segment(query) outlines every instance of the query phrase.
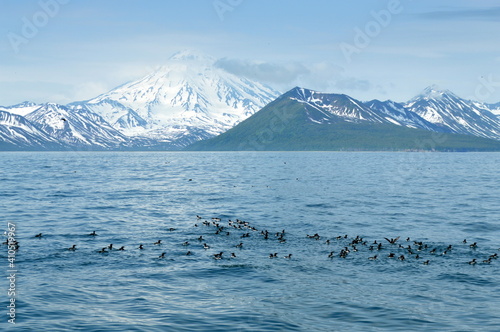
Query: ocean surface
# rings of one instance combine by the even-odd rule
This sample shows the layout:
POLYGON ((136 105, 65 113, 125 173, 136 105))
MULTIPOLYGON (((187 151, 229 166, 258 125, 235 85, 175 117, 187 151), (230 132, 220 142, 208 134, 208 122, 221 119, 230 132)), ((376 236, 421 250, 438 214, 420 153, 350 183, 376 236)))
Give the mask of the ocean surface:
POLYGON ((2 270, 0 330, 8 331, 500 331, 500 259, 487 259, 500 251, 500 153, 229 152, 225 153, 143 152, 59 152, 55 153, 1 152, 0 157, 0 201, 2 233, 10 227, 20 249, 9 254, 7 245, 0 246, 0 264, 2 270), (15 299, 15 325, 9 321, 11 299, 15 299), (98 251, 113 244, 112 250, 98 251), (13 285, 16 294, 7 294, 13 285), (386 240, 398 238, 393 245, 386 240), (15 280, 7 279, 14 272, 15 280))

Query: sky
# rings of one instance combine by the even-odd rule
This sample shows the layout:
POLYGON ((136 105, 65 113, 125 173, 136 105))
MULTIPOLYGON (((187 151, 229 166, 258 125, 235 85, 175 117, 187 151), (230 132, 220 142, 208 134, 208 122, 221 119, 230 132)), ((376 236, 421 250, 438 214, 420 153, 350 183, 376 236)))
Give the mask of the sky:
POLYGON ((495 0, 470 1, 458 0, 360 0, 356 1, 334 0, 120 0, 0 0, 0 105, 7 106, 25 101, 66 103, 90 99, 126 82, 141 78, 165 63, 173 53, 184 50, 195 50, 220 59, 217 64, 228 71, 262 82, 282 92, 298 86, 324 92, 343 93, 364 101, 375 99, 405 102, 418 94, 426 87, 434 84, 463 98, 490 103, 500 102, 500 4, 495 0))

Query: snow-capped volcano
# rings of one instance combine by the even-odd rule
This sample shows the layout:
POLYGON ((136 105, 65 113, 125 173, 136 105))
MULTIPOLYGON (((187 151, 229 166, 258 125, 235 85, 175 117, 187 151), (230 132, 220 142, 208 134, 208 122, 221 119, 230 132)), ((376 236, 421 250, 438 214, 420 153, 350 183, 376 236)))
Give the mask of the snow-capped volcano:
POLYGON ((267 86, 227 72, 215 66, 216 58, 185 51, 174 54, 163 67, 139 80, 125 84, 88 101, 74 104, 83 106, 99 114, 119 131, 128 136, 148 137, 172 142, 177 141, 181 146, 193 141, 214 136, 227 130, 248 117, 276 98, 280 93, 267 86))

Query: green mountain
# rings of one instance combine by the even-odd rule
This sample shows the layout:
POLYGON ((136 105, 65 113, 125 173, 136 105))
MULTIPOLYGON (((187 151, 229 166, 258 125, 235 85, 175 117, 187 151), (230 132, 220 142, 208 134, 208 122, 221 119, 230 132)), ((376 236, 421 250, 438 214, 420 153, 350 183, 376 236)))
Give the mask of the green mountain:
POLYGON ((401 118, 397 121, 386 114, 381 113, 346 95, 328 94, 320 94, 306 89, 294 88, 266 106, 252 116, 226 132, 212 139, 197 142, 189 146, 186 150, 217 151, 231 151, 248 150, 261 151, 346 150, 385 151, 410 150, 465 151, 500 151, 500 141, 468 135, 462 135, 417 128, 413 128, 415 120, 411 126, 402 124, 401 118))

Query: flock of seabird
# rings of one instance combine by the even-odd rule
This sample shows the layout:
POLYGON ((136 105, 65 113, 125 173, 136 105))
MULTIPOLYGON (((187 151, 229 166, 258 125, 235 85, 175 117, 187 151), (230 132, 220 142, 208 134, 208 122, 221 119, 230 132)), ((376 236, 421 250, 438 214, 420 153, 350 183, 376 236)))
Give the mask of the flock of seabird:
MULTIPOLYGON (((421 261, 423 265, 429 265, 433 259, 439 256, 452 255, 456 247, 467 247, 473 256, 477 256, 476 250, 479 246, 476 241, 470 244, 465 239, 459 243, 446 245, 433 245, 407 238, 406 239, 386 237, 381 240, 369 241, 360 236, 350 237, 346 234, 333 237, 324 237, 316 233, 312 235, 306 234, 305 237, 322 245, 325 252, 325 258, 330 259, 338 258, 345 259, 353 255, 357 255, 361 252, 371 252, 367 259, 373 261, 378 260, 384 256, 390 259, 396 259, 402 261, 410 260, 421 261), (333 245, 337 245, 336 249, 331 250, 333 245)), ((191 238, 185 241, 180 245, 185 248, 193 248, 193 250, 185 250, 185 256, 193 255, 193 251, 198 248, 205 251, 213 249, 204 236, 220 236, 225 237, 236 234, 242 240, 230 248, 243 249, 247 239, 256 237, 266 241, 276 241, 278 245, 287 243, 287 233, 284 229, 277 232, 270 232, 265 229, 259 230, 248 222, 237 219, 224 222, 218 217, 213 217, 210 222, 200 216, 196 216, 198 222, 194 224, 195 228, 206 228, 201 235, 195 239, 193 244, 189 242, 191 238)), ((497 253, 484 254, 484 259, 473 258, 464 263, 471 265, 482 264, 490 264, 499 257, 497 253)), ((210 255, 213 259, 217 260, 238 258, 234 251, 226 254, 225 248, 217 248, 217 252, 210 255)), ((125 246, 115 247, 112 243, 94 251, 100 254, 105 254, 114 251, 126 251, 125 246)), ((273 251, 267 255, 271 259, 281 258, 292 259, 293 253, 288 252, 283 256, 279 256, 278 252, 273 251)), ((6 241, 2 244, 9 245, 10 249, 19 250, 19 241, 10 242, 6 241)), ((164 251, 156 258, 161 259, 168 257, 169 252, 164 251)), ((146 244, 140 242, 134 249, 144 250, 146 244)), ((65 249, 71 251, 77 251, 77 244, 73 244, 65 249)), ((159 247, 163 245, 162 239, 158 240, 150 244, 159 247)), ((88 236, 94 237, 98 236, 97 231, 92 231, 88 236)), ((40 239, 44 236, 41 232, 33 237, 40 239)), ((169 228, 170 233, 176 228, 169 228)))

